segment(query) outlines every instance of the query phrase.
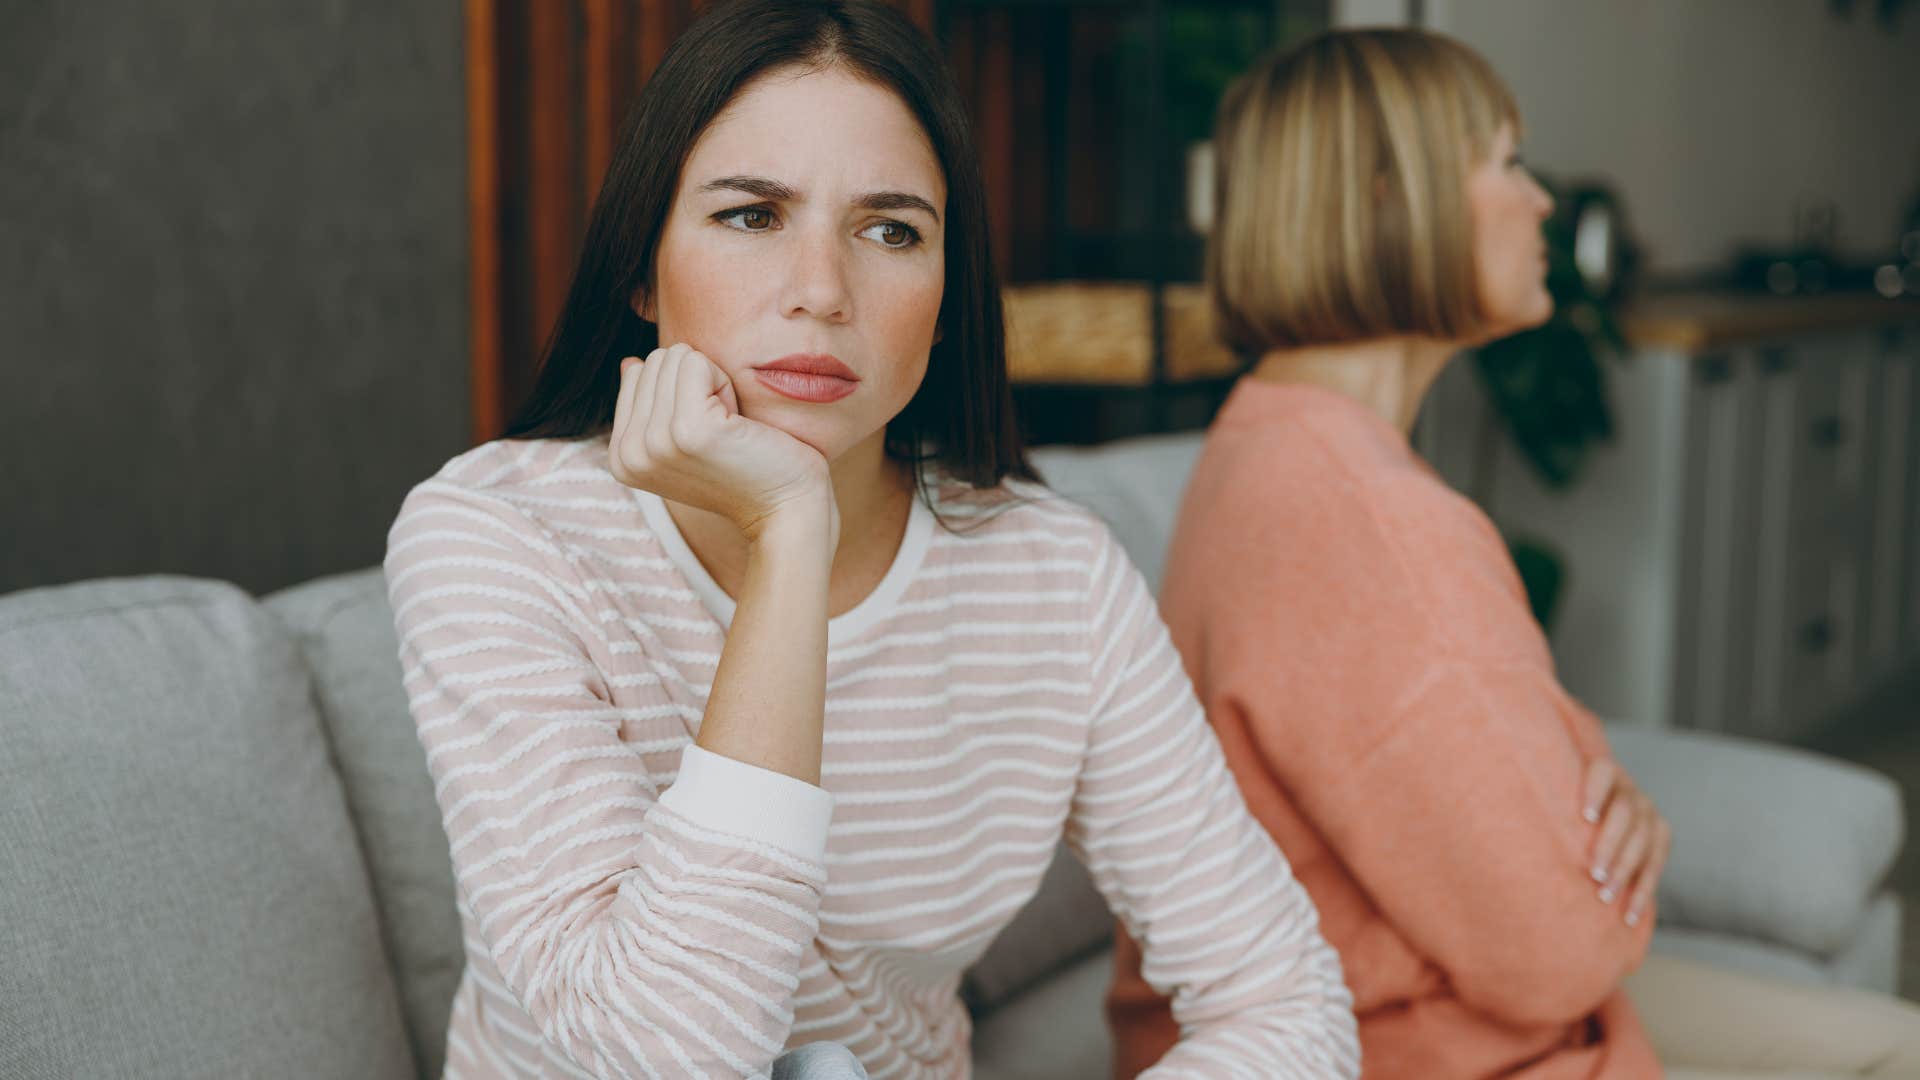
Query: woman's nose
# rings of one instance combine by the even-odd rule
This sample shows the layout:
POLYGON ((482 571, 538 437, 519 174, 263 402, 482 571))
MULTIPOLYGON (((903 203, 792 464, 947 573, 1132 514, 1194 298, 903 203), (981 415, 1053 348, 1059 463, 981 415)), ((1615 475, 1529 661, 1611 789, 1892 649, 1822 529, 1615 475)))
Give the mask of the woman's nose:
POLYGON ((1536 210, 1542 221, 1551 216, 1555 206, 1554 197, 1535 179, 1529 177, 1528 182, 1532 188, 1536 199, 1536 210))
POLYGON ((796 237, 793 260, 789 270, 786 294, 783 300, 783 314, 791 317, 806 316, 837 322, 844 322, 850 312, 844 248, 832 234, 796 237))

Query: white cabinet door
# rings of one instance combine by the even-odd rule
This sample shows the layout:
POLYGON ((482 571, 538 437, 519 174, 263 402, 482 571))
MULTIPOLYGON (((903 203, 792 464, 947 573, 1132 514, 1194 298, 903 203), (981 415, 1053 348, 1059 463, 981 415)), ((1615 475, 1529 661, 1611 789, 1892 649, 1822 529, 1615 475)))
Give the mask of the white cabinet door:
POLYGON ((1913 429, 1915 399, 1920 390, 1920 328, 1893 329, 1883 335, 1871 403, 1873 414, 1871 468, 1872 531, 1870 553, 1861 591, 1862 661, 1865 677, 1873 680, 1894 673, 1910 652, 1903 628, 1909 579, 1920 585, 1920 564, 1908 560, 1914 521, 1916 445, 1913 429))
POLYGON ((1686 504, 1675 612, 1672 723, 1710 730, 1746 730, 1752 707, 1753 612, 1757 551, 1751 542, 1760 496, 1752 464, 1761 434, 1758 419, 1759 374, 1750 354, 1722 353, 1691 359, 1686 418, 1687 431, 1683 496, 1686 504))
POLYGON ((1871 506, 1867 488, 1871 418, 1869 398, 1878 357, 1874 335, 1864 331, 1810 338, 1796 350, 1794 426, 1784 434, 1795 457, 1789 542, 1788 667, 1790 723, 1777 734, 1792 739, 1810 734, 1832 709, 1845 702, 1856 685, 1860 663, 1860 596, 1871 553, 1871 506))
POLYGON ((1753 594, 1753 614, 1750 695, 1747 712, 1739 728, 1743 733, 1776 738, 1791 726, 1796 674, 1793 669, 1796 595, 1793 573, 1793 533, 1802 464, 1796 452, 1796 433, 1803 424, 1803 407, 1793 370, 1797 358, 1789 348, 1775 346, 1755 350, 1754 360, 1758 373, 1754 413, 1758 435, 1749 470, 1756 498, 1752 532, 1735 542, 1753 545, 1753 574, 1749 581, 1753 594))
POLYGON ((1910 391, 1906 398, 1905 415, 1907 419, 1904 467, 1909 474, 1906 486, 1904 571, 1906 579, 1904 623, 1900 651, 1908 664, 1920 662, 1920 432, 1915 431, 1916 424, 1920 424, 1920 323, 1906 328, 1901 347, 1901 364, 1909 373, 1910 391))

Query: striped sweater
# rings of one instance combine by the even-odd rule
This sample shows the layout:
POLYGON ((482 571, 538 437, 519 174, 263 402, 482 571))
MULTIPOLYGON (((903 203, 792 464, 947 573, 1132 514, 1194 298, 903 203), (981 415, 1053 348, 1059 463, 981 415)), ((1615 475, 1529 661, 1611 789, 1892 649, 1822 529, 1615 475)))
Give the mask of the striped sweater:
POLYGON ((494 442, 464 453, 410 493, 391 531, 385 566, 406 685, 451 844, 467 960, 450 1021, 448 1076, 760 1077, 784 1048, 825 1039, 847 1044, 877 1080, 968 1075, 970 1023, 956 991, 964 972, 1034 891, 1063 836, 1146 955, 1145 977, 1170 998, 1185 1037, 1152 1076, 1353 1076, 1359 1069, 1350 998, 1307 896, 1240 798, 1143 583, 1100 522, 1040 488, 1017 484, 995 513, 957 484, 937 489, 951 532, 917 501, 896 560, 870 597, 830 622, 824 757, 819 787, 693 747, 733 606, 686 547, 660 499, 614 480, 600 439, 494 442))

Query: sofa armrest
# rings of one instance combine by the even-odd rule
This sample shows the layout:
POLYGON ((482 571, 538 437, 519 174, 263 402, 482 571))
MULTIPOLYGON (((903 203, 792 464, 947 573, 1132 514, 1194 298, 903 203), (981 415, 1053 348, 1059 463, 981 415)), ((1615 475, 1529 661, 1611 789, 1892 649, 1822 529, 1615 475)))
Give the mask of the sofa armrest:
POLYGON ((1662 731, 1609 724, 1608 737, 1618 761, 1655 802, 1674 830, 1674 849, 1659 889, 1659 916, 1664 924, 1747 935, 1829 958, 1855 936, 1900 849, 1905 825, 1901 791, 1890 779, 1868 769, 1786 746, 1709 733, 1662 731))

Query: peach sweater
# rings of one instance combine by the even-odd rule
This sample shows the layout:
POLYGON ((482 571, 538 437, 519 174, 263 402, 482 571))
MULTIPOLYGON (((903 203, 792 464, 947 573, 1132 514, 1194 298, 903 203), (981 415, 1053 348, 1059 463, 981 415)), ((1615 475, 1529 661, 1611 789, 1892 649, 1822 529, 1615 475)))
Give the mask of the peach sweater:
MULTIPOLYGON (((1215 422, 1186 494, 1162 592, 1163 613, 1246 799, 1318 906, 1324 934, 1340 953, 1359 1017, 1364 1076, 1384 1078, 1657 1078, 1661 1069, 1619 984, 1643 957, 1654 919, 1623 925, 1624 901, 1601 904, 1588 871, 1594 828, 1581 817, 1581 779, 1589 760, 1609 753, 1600 724, 1562 689, 1504 543, 1487 517, 1435 476, 1396 429, 1359 403, 1331 391, 1242 380, 1215 422)), ((1108 1013, 1117 1037, 1117 1073, 1130 1077, 1159 1058, 1178 1036, 1164 1003, 1139 976, 1139 952, 1122 932, 1108 1013)))

